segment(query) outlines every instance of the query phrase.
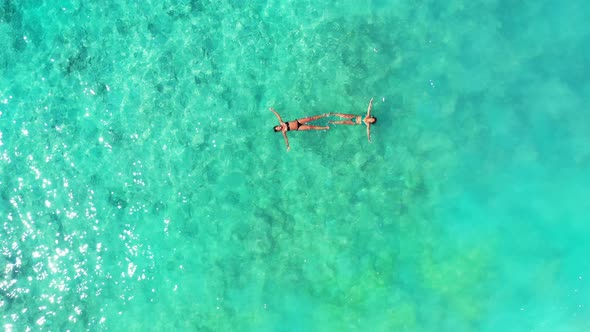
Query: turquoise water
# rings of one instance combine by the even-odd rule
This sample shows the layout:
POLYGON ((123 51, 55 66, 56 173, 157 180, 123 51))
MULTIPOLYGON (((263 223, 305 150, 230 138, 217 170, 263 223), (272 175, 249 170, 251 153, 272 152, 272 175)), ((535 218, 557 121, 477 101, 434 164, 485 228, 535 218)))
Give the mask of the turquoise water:
POLYGON ((0 244, 0 316, 4 331, 42 330, 357 331, 581 331, 590 329, 589 196, 590 172, 590 84, 588 69, 590 29, 586 19, 590 3, 581 1, 517 4, 507 1, 362 1, 344 4, 328 1, 211 1, 149 2, 4 1, 0 5, 0 244), (373 114, 378 117, 370 145, 361 126, 336 126, 327 131, 289 133, 291 151, 287 153, 281 135, 271 131, 277 120, 268 108, 273 107, 287 120, 330 112, 363 114, 374 96, 373 114))

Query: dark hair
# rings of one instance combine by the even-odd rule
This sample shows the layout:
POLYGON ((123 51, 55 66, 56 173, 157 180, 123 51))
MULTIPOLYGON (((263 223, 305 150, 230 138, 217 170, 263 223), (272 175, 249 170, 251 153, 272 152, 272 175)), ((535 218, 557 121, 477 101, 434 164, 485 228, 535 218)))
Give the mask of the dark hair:
POLYGON ((375 117, 371 117, 375 120, 374 121, 373 123, 377 123, 377 118, 375 117))
POLYGON ((274 126, 273 128, 274 132, 279 132, 281 130, 280 126, 274 126), (276 128, 279 127, 278 129, 276 128))

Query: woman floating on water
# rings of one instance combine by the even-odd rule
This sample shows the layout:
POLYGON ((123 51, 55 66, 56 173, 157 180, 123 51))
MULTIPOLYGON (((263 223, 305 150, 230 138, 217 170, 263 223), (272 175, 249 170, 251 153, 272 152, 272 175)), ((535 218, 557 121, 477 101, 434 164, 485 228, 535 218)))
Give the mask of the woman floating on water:
POLYGON ((334 115, 342 118, 349 119, 342 121, 331 121, 329 122, 335 124, 358 125, 362 122, 366 125, 367 130, 367 134, 369 142, 371 142, 370 133, 370 125, 377 123, 377 118, 370 115, 372 104, 373 99, 372 97, 369 103, 367 113, 363 120, 361 116, 351 114, 331 113, 329 115, 334 115))
POLYGON ((287 152, 290 148, 286 132, 289 131, 319 130, 330 130, 329 126, 319 126, 307 125, 306 123, 320 118, 327 117, 329 114, 324 114, 286 122, 283 121, 278 113, 272 108, 269 109, 275 114, 278 119, 280 124, 274 127, 274 132, 282 132, 287 146, 287 152))

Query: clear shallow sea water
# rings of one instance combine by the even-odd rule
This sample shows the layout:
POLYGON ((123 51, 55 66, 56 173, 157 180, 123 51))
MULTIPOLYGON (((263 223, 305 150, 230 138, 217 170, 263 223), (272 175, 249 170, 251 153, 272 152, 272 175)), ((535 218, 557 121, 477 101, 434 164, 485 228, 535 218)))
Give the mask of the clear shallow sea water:
POLYGON ((585 18, 590 4, 580 1, 515 4, 507 1, 453 2, 363 1, 347 4, 328 1, 204 1, 157 2, 5 1, 0 5, 0 316, 4 331, 33 330, 358 331, 581 331, 590 329, 589 197, 590 138, 588 69, 590 30, 585 18), (364 114, 370 97, 375 97, 373 113, 379 120, 372 130, 373 144, 367 143, 364 128, 339 126, 329 131, 290 133, 291 151, 287 153, 281 136, 271 131, 277 120, 267 108, 273 107, 287 120, 329 112, 364 114))

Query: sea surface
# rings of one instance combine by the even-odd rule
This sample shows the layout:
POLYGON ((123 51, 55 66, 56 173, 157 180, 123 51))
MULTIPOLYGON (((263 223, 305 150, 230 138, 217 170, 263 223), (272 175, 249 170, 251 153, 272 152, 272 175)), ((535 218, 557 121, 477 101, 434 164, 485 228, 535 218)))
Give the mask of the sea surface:
MULTIPOLYGON (((2 0, 0 8, 0 330, 11 331, 590 331, 590 30, 588 1, 484 1, 320 0, 64 1, 2 0), (364 126, 331 125, 329 130, 288 133, 291 150, 287 152, 282 135, 271 130, 279 122, 269 110, 272 106, 286 121, 332 112, 365 115, 371 97, 378 122, 371 127, 372 144, 368 142, 364 126)), ((340 118, 323 118, 317 126, 340 118)))

